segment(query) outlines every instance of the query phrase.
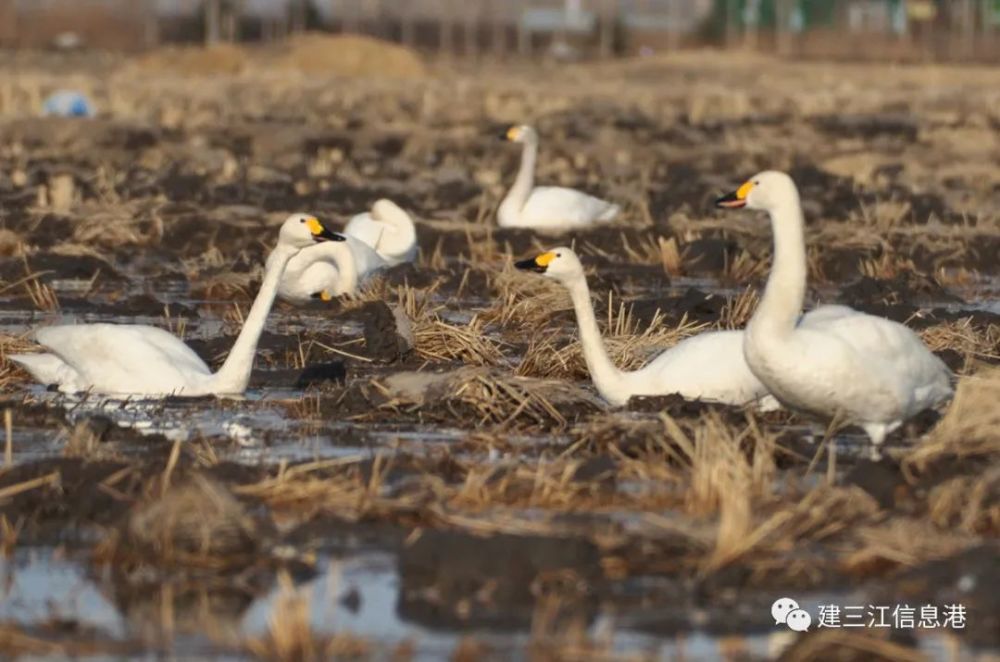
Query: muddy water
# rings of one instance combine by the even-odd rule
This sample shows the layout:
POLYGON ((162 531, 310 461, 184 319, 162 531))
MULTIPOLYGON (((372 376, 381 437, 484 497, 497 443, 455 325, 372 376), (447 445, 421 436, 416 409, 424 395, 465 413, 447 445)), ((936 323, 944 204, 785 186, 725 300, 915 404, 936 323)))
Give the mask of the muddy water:
MULTIPOLYGON (((127 640, 139 633, 147 639, 166 641, 171 656, 226 655, 221 633, 259 636, 266 633, 282 589, 273 587, 251 601, 207 613, 195 603, 175 610, 170 628, 154 620, 159 614, 135 604, 117 605, 112 584, 55 550, 20 550, 14 557, 0 561, 0 577, 3 583, 0 619, 25 626, 56 621, 72 628, 96 632, 110 640, 127 640)), ((493 659, 516 659, 530 642, 528 632, 515 629, 502 632, 486 626, 456 628, 434 623, 432 617, 412 613, 404 598, 407 588, 395 555, 383 551, 370 550, 352 555, 324 556, 319 559, 320 573, 298 585, 309 604, 309 622, 316 633, 333 635, 343 631, 377 640, 381 651, 405 650, 416 660, 437 660, 449 657, 463 639, 472 637, 487 647, 493 659)), ((640 656, 650 659, 764 659, 775 656, 791 644, 795 633, 775 631, 765 626, 737 633, 720 632, 709 620, 709 610, 693 604, 668 616, 685 633, 673 635, 655 634, 647 628, 663 616, 656 608, 630 613, 613 604, 597 606, 584 626, 590 637, 601 642, 609 655, 640 656)), ((978 655, 955 635, 931 633, 915 638, 916 649, 931 659, 974 659, 978 655)), ((843 592, 799 596, 800 607, 817 614, 820 605, 860 603, 864 600, 843 592)))
MULTIPOLYGON (((18 466, 64 456, 68 440, 81 425, 97 431, 100 457, 143 458, 151 447, 168 448, 175 442, 209 444, 219 460, 264 468, 335 458, 354 463, 380 456, 434 457, 444 454, 479 465, 521 463, 543 457, 567 443, 564 433, 509 433, 505 442, 518 450, 477 450, 463 443, 470 431, 459 420, 450 425, 387 415, 374 422, 342 420, 322 414, 321 402, 338 397, 340 381, 306 389, 295 386, 298 369, 269 365, 255 373, 254 386, 241 399, 152 402, 122 402, 99 397, 69 398, 34 385, 5 395, 3 405, 14 410, 13 459, 18 466)), ((542 608, 517 600, 463 619, 461 596, 436 596, 436 584, 420 574, 444 572, 476 549, 439 542, 431 553, 439 567, 430 571, 411 559, 398 530, 388 534, 356 525, 346 530, 320 530, 297 534, 295 543, 316 554, 308 571, 295 577, 295 590, 306 603, 314 637, 347 633, 372 642, 379 657, 404 650, 415 660, 445 659, 471 639, 490 652, 491 659, 520 659, 538 640, 538 624, 546 619, 542 608)), ((285 590, 274 572, 267 572, 251 589, 236 592, 191 589, 191 579, 182 580, 183 594, 164 597, 165 584, 151 584, 152 595, 137 599, 134 586, 123 586, 111 568, 93 562, 87 549, 98 538, 69 539, 55 546, 18 545, 0 564, 0 619, 26 628, 60 626, 103 642, 140 642, 144 650, 169 650, 172 656, 244 656, 235 642, 266 636, 285 590), (169 626, 164 623, 163 599, 171 600, 169 626)), ((796 634, 776 627, 769 617, 769 604, 789 591, 727 589, 729 596, 652 574, 609 583, 561 616, 560 623, 608 655, 666 659, 770 659, 795 644, 796 634)), ((829 442, 836 451, 836 465, 827 454, 800 487, 842 480, 868 452, 867 440, 858 433, 842 433, 829 442)), ((953 634, 928 631, 908 640, 908 645, 931 659, 979 659, 985 652, 953 634)), ((11 312, 0 320, 9 333, 50 319, 162 323, 157 317, 11 312)), ((820 604, 858 604, 873 600, 874 588, 846 594, 829 585, 827 593, 792 589, 800 605, 817 615, 820 604)), ((280 307, 269 327, 290 334, 277 342, 291 347, 295 335, 325 316, 280 307)), ((187 322, 185 336, 194 342, 211 340, 226 324, 222 318, 203 317, 187 322)), ((735 295, 733 289, 705 279, 676 283, 667 293, 679 297, 693 285, 722 297, 735 295)), ((470 582, 505 581, 507 570, 473 563, 462 571, 470 582)), ((642 515, 625 511, 596 517, 595 527, 610 521, 643 532, 642 515)), ((342 357, 348 382, 375 375, 377 370, 365 362, 342 357)), ((650 494, 663 488, 639 480, 618 482, 621 493, 650 494)), ((478 305, 472 301, 452 301, 449 309, 457 321, 478 305)), ((784 434, 809 438, 811 429, 794 421, 783 425, 784 434)), ((358 324, 332 321, 338 335, 358 335, 358 324)), ((807 460, 821 448, 804 442, 798 450, 807 460)), ((521 512, 521 519, 549 520, 545 513, 521 512)), ((173 303, 193 307, 200 303, 177 296, 173 303)), ((512 544, 502 553, 532 555, 512 544)), ((781 495, 785 476, 777 476, 774 492, 781 495)), ((952 311, 991 306, 986 300, 952 311)))

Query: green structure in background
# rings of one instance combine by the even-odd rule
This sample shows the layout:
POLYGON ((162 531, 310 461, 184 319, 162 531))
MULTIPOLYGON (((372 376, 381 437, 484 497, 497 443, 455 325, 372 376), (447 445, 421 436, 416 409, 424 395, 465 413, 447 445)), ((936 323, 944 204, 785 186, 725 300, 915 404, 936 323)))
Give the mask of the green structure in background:
MULTIPOLYGON (((710 22, 712 32, 721 36, 725 31, 727 24, 741 29, 750 26, 754 26, 764 29, 773 29, 777 27, 778 17, 777 5, 781 0, 716 0, 710 22)), ((833 26, 835 22, 837 0, 793 0, 789 27, 796 31, 833 26)), ((902 0, 889 0, 897 2, 902 0)))
MULTIPOLYGON (((778 28, 780 0, 716 0, 706 32, 715 37, 725 34, 727 27, 742 30, 748 27, 770 30, 778 28)), ((788 4, 787 24, 779 27, 795 32, 836 27, 838 18, 845 8, 849 11, 851 0, 792 0, 788 4)), ((861 0, 861 4, 872 6, 882 5, 894 31, 906 31, 906 0, 861 0)), ((998 6, 1000 11, 1000 0, 985 0, 998 6)))

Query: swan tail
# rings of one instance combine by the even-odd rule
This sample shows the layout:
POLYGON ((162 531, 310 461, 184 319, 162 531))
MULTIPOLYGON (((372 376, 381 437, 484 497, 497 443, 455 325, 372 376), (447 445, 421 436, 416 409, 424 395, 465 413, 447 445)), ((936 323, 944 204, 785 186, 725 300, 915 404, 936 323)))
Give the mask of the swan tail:
POLYGON ((47 353, 38 353, 36 354, 11 354, 8 358, 21 366, 38 382, 45 385, 57 384, 61 385, 70 381, 76 372, 56 355, 47 353))
POLYGON ((609 203, 607 209, 599 216, 599 220, 605 222, 614 220, 621 212, 621 206, 614 203, 609 203))
POLYGON ((778 400, 771 394, 766 394, 753 402, 757 411, 763 413, 767 412, 778 411, 782 409, 782 406, 778 400))

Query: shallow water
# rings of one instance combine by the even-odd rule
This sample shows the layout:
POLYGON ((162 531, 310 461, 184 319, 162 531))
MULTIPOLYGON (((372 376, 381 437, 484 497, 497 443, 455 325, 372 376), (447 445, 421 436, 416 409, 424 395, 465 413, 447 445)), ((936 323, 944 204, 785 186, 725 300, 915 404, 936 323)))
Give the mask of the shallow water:
MULTIPOLYGON (((171 656, 232 654, 225 644, 226 636, 253 637, 265 635, 284 590, 276 585, 237 609, 212 612, 207 621, 196 600, 171 605, 171 631, 166 634, 161 614, 154 604, 147 608, 130 602, 127 613, 114 601, 115 587, 100 571, 87 572, 79 561, 51 549, 19 549, 12 558, 0 558, 0 619, 26 626, 55 621, 94 631, 110 641, 160 641, 169 640, 171 656)), ((384 652, 404 644, 416 661, 446 659, 463 639, 473 639, 487 646, 493 659, 519 658, 532 639, 529 629, 517 629, 499 632, 491 628, 458 628, 421 624, 400 613, 401 585, 397 559, 392 553, 372 549, 336 556, 322 555, 317 562, 319 573, 295 589, 309 604, 309 620, 314 633, 332 635, 343 632, 369 638, 384 652)), ((584 626, 591 640, 603 642, 604 649, 619 655, 643 655, 651 659, 731 660, 736 653, 745 659, 771 659, 794 641, 795 634, 778 625, 749 631, 739 628, 729 632, 716 621, 709 632, 697 625, 707 617, 700 607, 672 612, 624 612, 611 603, 598 608, 584 626), (660 619, 679 619, 691 622, 689 633, 673 636, 651 634, 648 627, 660 619)), ((922 633, 915 638, 919 650, 933 660, 989 660, 989 654, 967 647, 952 633, 922 633)), ((811 593, 795 596, 801 608, 816 616, 820 605, 864 604, 864 597, 843 593, 811 593)))

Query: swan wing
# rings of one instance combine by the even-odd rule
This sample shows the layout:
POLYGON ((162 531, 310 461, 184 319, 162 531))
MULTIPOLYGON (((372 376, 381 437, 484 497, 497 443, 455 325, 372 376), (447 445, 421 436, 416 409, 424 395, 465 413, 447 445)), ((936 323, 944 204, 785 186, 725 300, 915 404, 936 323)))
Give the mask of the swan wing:
POLYGON ((908 415, 934 405, 952 395, 952 374, 946 365, 926 347, 918 335, 902 323, 852 310, 853 314, 815 318, 805 326, 836 337, 851 348, 859 359, 869 365, 875 365, 896 381, 901 391, 908 394, 912 403, 908 415))
POLYGON ((611 221, 621 212, 619 206, 575 190, 561 187, 537 187, 532 191, 520 212, 521 223, 535 227, 564 227, 583 226, 595 223, 611 221))
POLYGON ((142 325, 91 324, 49 327, 41 329, 36 333, 36 340, 78 373, 80 380, 79 388, 91 388, 103 393, 162 394, 182 391, 198 381, 211 375, 211 371, 201 358, 175 336, 157 327, 142 325))
POLYGON ((688 399, 700 399, 740 405, 759 400, 768 394, 767 389, 749 369, 743 354, 743 331, 719 331, 705 333, 685 339, 660 355, 644 368, 631 374, 630 378, 635 386, 655 387, 658 393, 677 393, 688 399))
POLYGON ((375 250, 366 243, 348 235, 345 243, 350 250, 353 256, 354 265, 359 284, 374 273, 389 266, 388 262, 375 250))

